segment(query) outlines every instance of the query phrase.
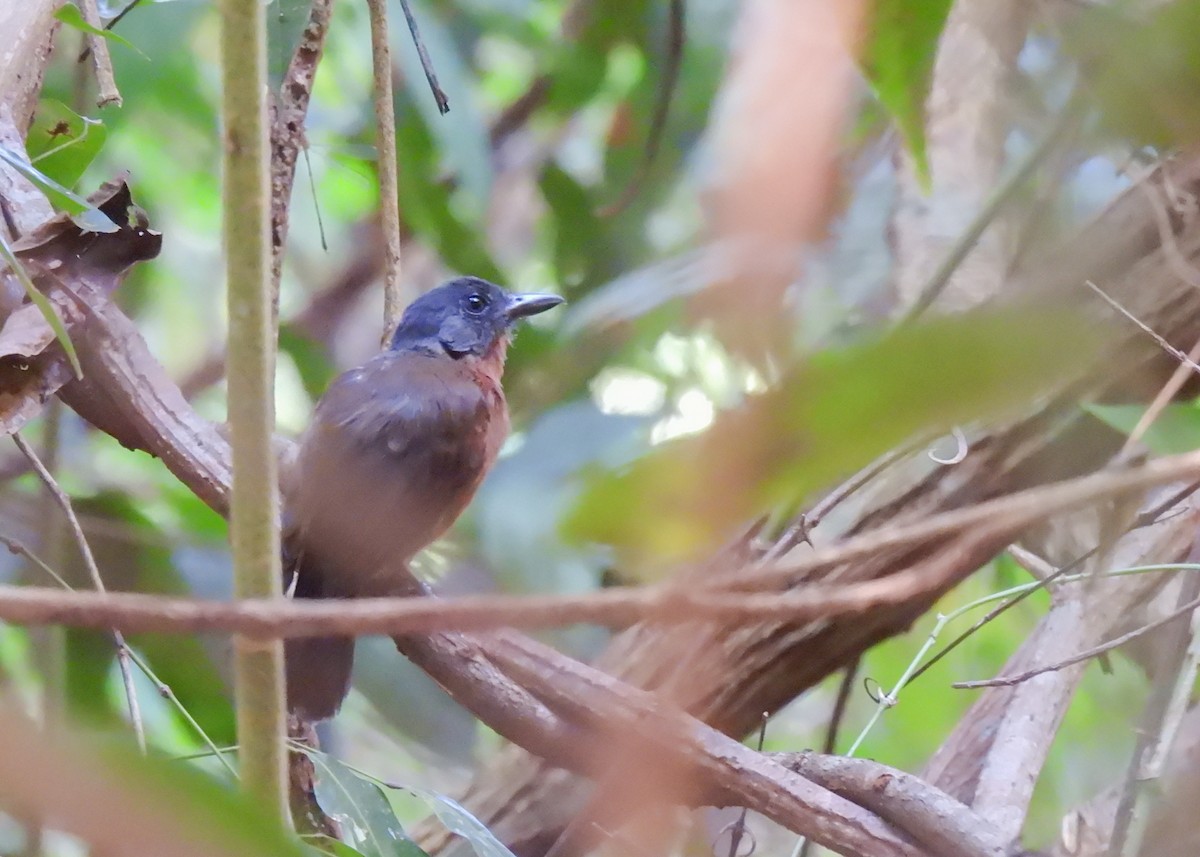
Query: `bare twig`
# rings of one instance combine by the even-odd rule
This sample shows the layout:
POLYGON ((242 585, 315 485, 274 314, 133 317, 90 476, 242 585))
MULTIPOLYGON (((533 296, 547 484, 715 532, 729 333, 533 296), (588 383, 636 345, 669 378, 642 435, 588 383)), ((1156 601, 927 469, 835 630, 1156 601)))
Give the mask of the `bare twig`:
MULTIPOLYGON (((846 711, 851 691, 856 684, 861 658, 856 658, 843 672, 838 688, 822 748, 824 754, 830 755, 835 752, 838 734, 846 711)), ((811 851, 812 841, 804 837, 793 851, 794 857, 806 857, 811 851)))
POLYGON ((104 29, 111 31, 119 24, 121 20, 142 2, 142 0, 131 0, 128 4, 110 20, 104 25, 104 29))
POLYGON ((1074 480, 1028 489, 971 506, 932 515, 915 523, 886 526, 853 538, 835 547, 822 549, 799 561, 751 568, 723 580, 730 588, 747 589, 799 578, 808 573, 859 558, 877 554, 885 549, 915 544, 927 540, 1003 521, 1015 531, 1033 525, 1050 515, 1085 506, 1104 498, 1143 490, 1154 486, 1200 476, 1200 452, 1160 459, 1139 467, 1097 473, 1074 480))
MULTIPOLYGON (((582 622, 621 627, 644 619, 677 624, 716 618, 727 620, 790 620, 854 614, 885 604, 900 603, 941 583, 946 567, 961 560, 952 546, 946 546, 933 561, 877 579, 843 584, 811 584, 795 592, 731 595, 724 589, 732 583, 735 592, 749 588, 749 579, 735 574, 703 589, 665 585, 653 588, 611 589, 580 596, 472 596, 449 599, 360 599, 347 603, 298 603, 251 599, 235 604, 135 594, 101 595, 48 593, 27 589, 0 590, 0 618, 20 624, 60 623, 85 626, 176 632, 220 629, 259 638, 379 633, 425 633, 450 628, 549 627, 582 622)), ((1001 536, 1054 513, 1200 472, 1200 452, 1160 459, 1114 474, 1104 473, 1021 492, 963 510, 930 517, 925 522, 858 537, 839 547, 818 552, 810 561, 778 569, 759 583, 770 583, 785 572, 835 565, 898 545, 956 533, 1001 536)))
POLYGON ((1139 319, 1092 281, 1088 280, 1084 284, 1091 289, 1115 310, 1137 326, 1154 340, 1159 347, 1195 373, 1200 374, 1200 366, 1181 350, 1172 345, 1168 341, 1146 324, 1139 319))
MULTIPOLYGON (((1137 743, 1128 768, 1115 814, 1113 830, 1108 849, 1108 856, 1138 855, 1149 816, 1153 790, 1146 787, 1147 782, 1156 780, 1162 775, 1165 760, 1172 746, 1195 682, 1196 660, 1191 624, 1180 617, 1175 627, 1166 633, 1153 679, 1154 683, 1137 728, 1137 743)), ((1178 598, 1179 603, 1200 602, 1200 579, 1190 575, 1184 582, 1178 598)), ((1198 542, 1188 559, 1196 559, 1198 542)))
POLYGON ((400 0, 409 30, 426 78, 440 113, 444 115, 449 112, 450 108, 448 97, 438 82, 437 77, 423 40, 420 34, 417 22, 410 6, 409 0, 400 0))
POLYGON ((1186 361, 1180 363, 1171 376, 1157 394, 1130 433, 1119 454, 1122 458, 1127 456, 1132 448, 1141 438, 1183 386, 1200 359, 1200 338, 1188 353, 1186 361))
MULTIPOLYGON (((93 60, 98 88, 97 105, 102 108, 110 105, 121 107, 122 99, 116 85, 107 40, 100 34, 88 34, 87 39, 93 60)), ((97 0, 79 0, 81 12, 86 22, 91 26, 99 29, 103 27, 98 8, 97 0)))
POLYGON ((823 498, 809 511, 802 514, 766 552, 758 563, 765 567, 773 563, 803 542, 811 544, 810 534, 824 519, 831 512, 893 465, 913 451, 917 444, 910 444, 888 453, 863 469, 823 498))
POLYGON ((987 687, 1004 687, 1016 685, 1042 674, 1060 670, 1096 657, 1152 632, 1186 615, 1200 606, 1200 596, 1189 601, 1162 619, 1153 622, 1061 661, 1033 669, 1011 676, 975 681, 955 682, 951 686, 958 689, 973 689, 987 687))
POLYGON ((392 81, 393 73, 388 37, 387 0, 368 0, 372 45, 374 104, 376 127, 376 146, 380 201, 380 217, 384 240, 384 343, 388 340, 403 308, 400 280, 401 272, 401 239, 398 200, 398 174, 392 81))
MULTIPOLYGON (((90 578, 97 593, 104 596, 106 589, 91 549, 68 496, 61 488, 31 446, 17 433, 13 433, 13 442, 28 460, 48 491, 55 500, 65 516, 90 578)), ((131 722, 140 750, 146 752, 146 741, 137 694, 133 682, 129 649, 121 632, 115 628, 111 630, 116 647, 117 658, 129 710, 131 722)))
POLYGON ((1196 288, 1200 288, 1200 270, 1190 263, 1181 251, 1171 221, 1171 217, 1166 205, 1148 179, 1161 169, 1164 187, 1169 186, 1174 190, 1174 185, 1164 164, 1160 163, 1157 168, 1148 170, 1141 176, 1136 178, 1134 183, 1142 191, 1150 205, 1158 232, 1162 251, 1171 270, 1186 283, 1196 288))
POLYGON ((272 281, 277 298, 282 268, 283 252, 286 244, 289 224, 289 207, 299 153, 307 144, 304 127, 317 67, 321 59, 331 15, 332 0, 313 0, 306 26, 285 73, 273 111, 270 133, 271 141, 271 219, 272 281))
MULTIPOLYGON (((1046 588, 1054 582, 1079 568, 1096 553, 1097 548, 1093 548, 1039 580, 1039 586, 1029 588, 1000 604, 951 641, 917 669, 910 678, 910 683, 922 675, 980 629, 1033 594, 1046 588)), ((1157 521, 1164 513, 1200 488, 1200 483, 1193 483, 1142 514, 1132 529, 1137 529, 1157 521)))

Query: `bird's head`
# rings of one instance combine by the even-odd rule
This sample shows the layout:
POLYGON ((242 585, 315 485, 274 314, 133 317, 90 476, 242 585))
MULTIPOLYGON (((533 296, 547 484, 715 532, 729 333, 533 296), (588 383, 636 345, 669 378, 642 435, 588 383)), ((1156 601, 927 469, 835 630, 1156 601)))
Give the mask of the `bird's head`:
POLYGON ((391 350, 415 350, 446 354, 455 359, 467 357, 488 358, 507 344, 512 328, 518 320, 546 311, 564 302, 560 296, 546 294, 513 294, 492 283, 476 277, 463 277, 452 280, 425 293, 410 304, 405 311, 391 341, 391 350))

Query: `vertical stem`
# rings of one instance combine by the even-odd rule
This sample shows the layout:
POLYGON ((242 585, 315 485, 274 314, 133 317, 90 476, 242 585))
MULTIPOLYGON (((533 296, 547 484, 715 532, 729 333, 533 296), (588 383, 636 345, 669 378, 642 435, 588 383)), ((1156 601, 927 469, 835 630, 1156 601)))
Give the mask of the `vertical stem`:
MULTIPOLYGON (((223 91, 223 204, 229 325, 228 366, 228 406, 233 466, 230 524, 236 595, 240 598, 281 597, 276 462, 273 447, 275 338, 270 275, 268 164, 267 146, 265 6, 256 0, 220 0, 223 91)), ((285 724, 282 644, 235 638, 235 686, 242 786, 283 822, 288 821, 285 770, 285 724)))
POLYGON ((401 252, 394 106, 392 80, 392 67, 388 37, 387 0, 368 0, 372 45, 378 181, 379 180, 381 225, 385 241, 384 294, 384 336, 386 342, 399 319, 403 306, 400 278, 401 270, 401 252))

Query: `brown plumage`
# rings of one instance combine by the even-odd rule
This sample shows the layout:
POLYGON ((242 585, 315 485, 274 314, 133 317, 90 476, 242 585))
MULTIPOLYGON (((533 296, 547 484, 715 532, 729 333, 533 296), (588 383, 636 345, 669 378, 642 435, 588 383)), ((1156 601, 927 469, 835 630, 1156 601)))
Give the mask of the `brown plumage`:
MULTIPOLYGON (((446 532, 466 507, 499 453, 510 423, 500 380, 511 327, 516 320, 562 302, 554 296, 514 296, 483 280, 464 278, 435 289, 414 303, 404 315, 389 350, 337 378, 317 404, 311 424, 301 439, 285 504, 285 587, 293 584, 296 598, 336 598, 417 594, 406 566, 417 553, 446 532)), ((348 691, 353 654, 351 637, 293 639, 285 644, 289 708, 311 721, 334 715, 348 691)))

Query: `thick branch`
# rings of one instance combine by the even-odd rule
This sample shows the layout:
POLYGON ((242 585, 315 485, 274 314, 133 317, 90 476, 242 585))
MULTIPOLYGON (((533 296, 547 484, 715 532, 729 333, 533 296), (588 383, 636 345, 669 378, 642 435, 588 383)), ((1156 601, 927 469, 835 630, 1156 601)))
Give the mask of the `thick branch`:
POLYGON ((776 762, 808 779, 872 811, 912 837, 940 857, 1004 857, 1008 853, 1007 844, 990 825, 965 805, 916 776, 869 760, 805 752, 769 754, 776 762))

